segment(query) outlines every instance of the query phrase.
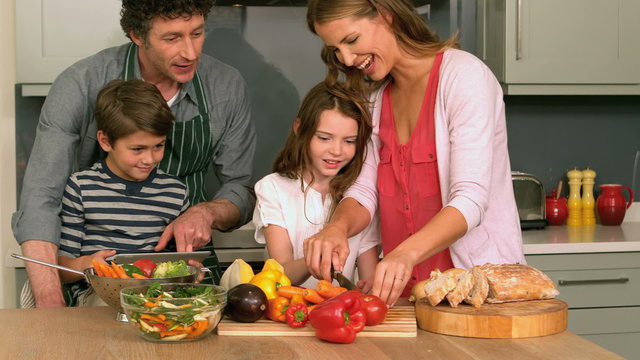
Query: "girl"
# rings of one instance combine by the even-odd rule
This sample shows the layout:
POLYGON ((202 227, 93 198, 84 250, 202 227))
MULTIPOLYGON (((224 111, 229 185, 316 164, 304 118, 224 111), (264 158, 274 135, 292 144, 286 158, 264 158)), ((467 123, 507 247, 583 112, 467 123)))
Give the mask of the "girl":
MULTIPOLYGON (((334 211, 344 192, 356 179, 363 165, 365 149, 371 133, 370 117, 364 102, 352 100, 345 92, 338 88, 328 88, 323 82, 311 89, 303 101, 283 149, 277 156, 273 167, 274 173, 266 176, 255 185, 257 200, 253 221, 256 229, 255 236, 257 242, 266 244, 269 255, 284 266, 286 275, 295 283, 312 289, 316 287, 317 279, 312 277, 304 261, 303 240, 320 231, 334 211)), ((342 270, 345 276, 352 278, 357 261, 359 285, 365 292, 369 291, 378 257, 379 234, 377 221, 372 221, 365 231, 347 240, 351 252, 342 270)))
POLYGON ((392 305, 400 295, 406 296, 415 283, 428 277, 433 268, 444 270, 453 267, 468 268, 486 263, 524 263, 520 228, 511 179, 504 105, 500 86, 490 70, 473 55, 457 49, 455 37, 442 42, 427 26, 408 0, 309 0, 307 15, 308 26, 325 44, 322 54, 328 69, 326 81, 330 84, 343 83, 347 90, 370 98, 373 104, 372 119, 374 134, 370 143, 373 148, 360 176, 322 232, 309 239, 305 245, 306 260, 315 276, 327 278, 331 262, 336 268, 350 252, 345 240, 365 227, 378 204, 384 257, 377 267, 371 292, 392 305))

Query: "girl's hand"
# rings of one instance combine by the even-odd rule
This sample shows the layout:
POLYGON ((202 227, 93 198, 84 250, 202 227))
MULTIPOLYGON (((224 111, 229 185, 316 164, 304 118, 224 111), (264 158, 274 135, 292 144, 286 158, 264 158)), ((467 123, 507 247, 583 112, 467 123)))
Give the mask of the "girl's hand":
POLYGON ((342 271, 345 263, 350 251, 347 234, 334 226, 327 225, 318 233, 311 237, 304 240, 304 251, 305 261, 310 272, 315 278, 331 281, 331 270, 332 268, 338 271, 342 271))
POLYGON ((364 280, 366 279, 361 279, 363 280, 359 280, 356 285, 361 289, 364 294, 369 294, 371 290, 373 285, 373 281, 370 279, 364 280))
POLYGON ((76 263, 78 267, 76 269, 81 271, 85 269, 93 266, 91 261, 95 260, 99 263, 107 263, 106 258, 112 257, 112 256, 116 255, 116 250, 102 250, 92 254, 76 258, 76 263))

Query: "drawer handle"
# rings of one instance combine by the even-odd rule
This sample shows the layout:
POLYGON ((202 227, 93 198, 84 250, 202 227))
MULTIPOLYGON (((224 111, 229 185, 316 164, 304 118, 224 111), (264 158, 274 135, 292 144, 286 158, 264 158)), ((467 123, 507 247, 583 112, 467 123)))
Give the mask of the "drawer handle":
POLYGON ((622 278, 602 279, 597 279, 575 280, 558 280, 558 284, 561 286, 566 285, 578 285, 595 284, 618 283, 625 283, 629 282, 629 278, 623 277, 622 278))

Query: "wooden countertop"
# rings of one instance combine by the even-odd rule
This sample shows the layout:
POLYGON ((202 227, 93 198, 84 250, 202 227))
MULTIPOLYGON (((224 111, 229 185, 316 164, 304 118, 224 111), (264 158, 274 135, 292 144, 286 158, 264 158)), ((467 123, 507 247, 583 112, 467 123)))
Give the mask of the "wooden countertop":
POLYGON ((314 337, 251 337, 219 336, 214 333, 199 341, 167 344, 150 342, 139 337, 129 325, 115 320, 116 311, 108 307, 84 308, 30 309, 1 309, 0 315, 3 325, 0 329, 3 358, 12 359, 186 359, 210 358, 215 359, 362 359, 421 359, 551 359, 624 359, 619 356, 587 340, 567 331, 556 335, 534 338, 508 340, 498 339, 479 339, 440 335, 419 330, 417 338, 357 338, 355 342, 347 345, 326 343, 314 337))

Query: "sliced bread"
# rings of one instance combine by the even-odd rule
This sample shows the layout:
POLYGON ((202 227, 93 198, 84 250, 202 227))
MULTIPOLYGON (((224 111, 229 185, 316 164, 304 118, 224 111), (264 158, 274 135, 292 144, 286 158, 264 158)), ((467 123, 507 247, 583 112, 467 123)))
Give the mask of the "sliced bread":
POLYGON ((488 281, 486 276, 479 266, 474 266, 470 272, 473 278, 473 284, 472 288, 469 293, 464 300, 465 302, 478 308, 484 303, 488 295, 489 291, 489 286, 488 281))
POLYGON ((437 269, 430 273, 430 280, 425 285, 424 289, 428 300, 431 305, 434 306, 438 305, 446 296, 449 292, 455 288, 457 284, 457 275, 464 269, 450 269, 442 273, 437 269))
POLYGON ((446 297, 450 305, 455 308, 468 296, 474 284, 473 277, 472 273, 466 270, 456 275, 456 281, 457 283, 454 289, 449 292, 446 297))

